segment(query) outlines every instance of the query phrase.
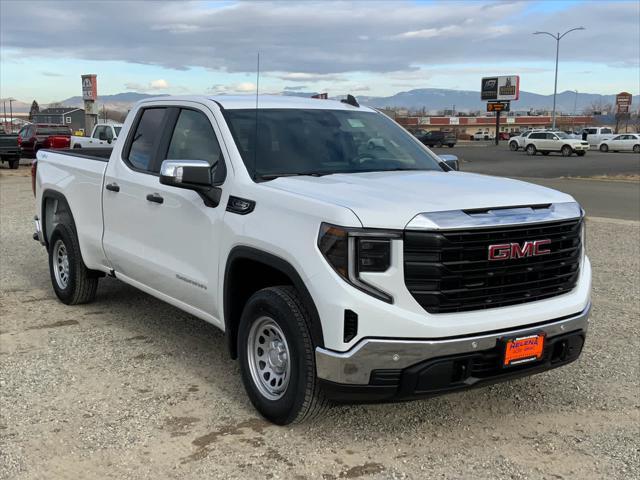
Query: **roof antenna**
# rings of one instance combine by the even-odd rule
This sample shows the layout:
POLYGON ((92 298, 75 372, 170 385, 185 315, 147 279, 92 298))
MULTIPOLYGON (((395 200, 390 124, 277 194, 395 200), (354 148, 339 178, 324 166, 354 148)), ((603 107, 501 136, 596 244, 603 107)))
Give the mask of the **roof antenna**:
POLYGON ((255 126, 254 145, 253 178, 254 182, 256 180, 257 172, 256 173, 257 161, 258 139, 258 116, 259 94, 259 88, 260 66, 260 54, 258 51, 257 56, 257 64, 256 87, 255 112, 255 126))

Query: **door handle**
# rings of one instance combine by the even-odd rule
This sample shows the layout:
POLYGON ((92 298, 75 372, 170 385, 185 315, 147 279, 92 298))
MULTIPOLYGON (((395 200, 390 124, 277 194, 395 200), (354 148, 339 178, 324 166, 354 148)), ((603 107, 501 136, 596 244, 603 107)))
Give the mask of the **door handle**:
POLYGON ((105 188, 110 191, 117 192, 121 191, 120 190, 119 184, 118 186, 117 183, 109 183, 111 184, 107 184, 105 188))
POLYGON ((156 193, 152 193, 154 194, 149 194, 145 197, 148 201, 160 204, 164 203, 163 202, 163 197, 156 193))

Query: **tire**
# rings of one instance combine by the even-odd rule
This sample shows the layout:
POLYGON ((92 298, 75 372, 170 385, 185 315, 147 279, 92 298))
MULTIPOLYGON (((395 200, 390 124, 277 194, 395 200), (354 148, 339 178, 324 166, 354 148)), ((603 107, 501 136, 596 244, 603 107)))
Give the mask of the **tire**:
POLYGON ((241 318, 238 333, 238 349, 242 379, 247 393, 251 402, 261 415, 275 424, 284 425, 311 419, 325 411, 330 404, 324 396, 315 370, 315 348, 309 330, 310 318, 297 292, 292 286, 277 286, 260 290, 251 296, 244 308, 241 318), (274 339, 270 341, 271 349, 267 352, 259 346, 266 345, 269 338, 274 339), (278 347, 272 346, 277 342, 278 347))
POLYGON ((451 143, 449 143, 448 146, 450 148, 454 148, 455 144, 451 143))
POLYGON ((580 157, 585 156, 586 152, 584 151, 578 151, 580 152, 576 152, 576 155, 580 157))
POLYGON ((633 152, 636 153, 640 153, 640 145, 634 145, 633 148, 633 152))
POLYGON ((9 160, 9 163, 10 169, 18 169, 19 167, 19 159, 12 159, 14 160, 9 160))
POLYGON ((519 147, 517 142, 510 142, 509 145, 509 149, 512 151, 518 151, 519 147))
POLYGON ((437 141, 439 142, 436 142, 435 146, 439 148, 442 148, 443 147, 443 143, 441 141, 437 141))
POLYGON ((527 155, 534 156, 536 155, 537 151, 537 150, 535 146, 536 145, 530 144, 526 147, 526 151, 527 155))
POLYGON ((546 151, 542 151, 544 152, 541 152, 543 156, 548 156, 550 152, 546 151))
POLYGON ((561 148, 561 155, 564 157, 569 157, 572 155, 573 151, 573 149, 568 145, 566 145, 561 148))
POLYGON ((87 269, 82 259, 79 244, 74 230, 66 224, 58 224, 53 231, 49 244, 49 268, 53 288, 59 300, 68 305, 73 305, 92 302, 95 298, 98 284, 98 277, 95 273, 87 269))
POLYGON ((74 144, 73 149, 80 149, 82 148, 80 144, 74 144))
POLYGON ((609 151, 608 145, 604 144, 602 144, 599 149, 601 152, 605 153, 609 151))

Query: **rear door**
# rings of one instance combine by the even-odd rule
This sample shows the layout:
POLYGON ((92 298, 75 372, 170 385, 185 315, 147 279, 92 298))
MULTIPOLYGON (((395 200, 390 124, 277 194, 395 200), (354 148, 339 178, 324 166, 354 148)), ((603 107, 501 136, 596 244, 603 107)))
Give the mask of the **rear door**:
POLYGON ((545 136, 544 145, 545 145, 544 150, 551 151, 560 151, 561 147, 562 147, 562 143, 559 137, 553 133, 547 132, 545 136))
POLYGON ((200 104, 182 103, 180 107, 168 105, 143 108, 138 113, 122 150, 121 158, 111 160, 105 176, 104 207, 104 250, 116 273, 148 289, 153 293, 210 321, 216 322, 218 274, 218 234, 222 227, 223 203, 214 208, 206 207, 198 194, 194 191, 159 184, 160 163, 165 159, 188 160, 207 160, 217 172, 217 181, 224 177, 226 170, 221 148, 217 140, 220 136, 212 111, 200 104))

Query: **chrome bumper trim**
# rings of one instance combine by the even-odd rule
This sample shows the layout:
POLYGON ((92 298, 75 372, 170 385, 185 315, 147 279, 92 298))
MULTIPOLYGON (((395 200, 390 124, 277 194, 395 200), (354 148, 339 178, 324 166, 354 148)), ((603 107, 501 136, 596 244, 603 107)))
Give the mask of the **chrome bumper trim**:
POLYGON ((591 303, 579 314, 565 319, 534 327, 509 330, 494 334, 472 336, 447 340, 403 340, 381 339, 365 339, 348 352, 339 353, 316 347, 316 360, 317 376, 322 379, 343 384, 368 384, 372 370, 380 369, 402 369, 423 361, 442 356, 469 353, 494 348, 501 337, 523 336, 536 332, 544 332, 550 337, 578 330, 587 331, 591 303))
POLYGON ((44 236, 38 216, 34 216, 34 222, 35 228, 34 239, 38 240, 42 245, 45 245, 44 236))

